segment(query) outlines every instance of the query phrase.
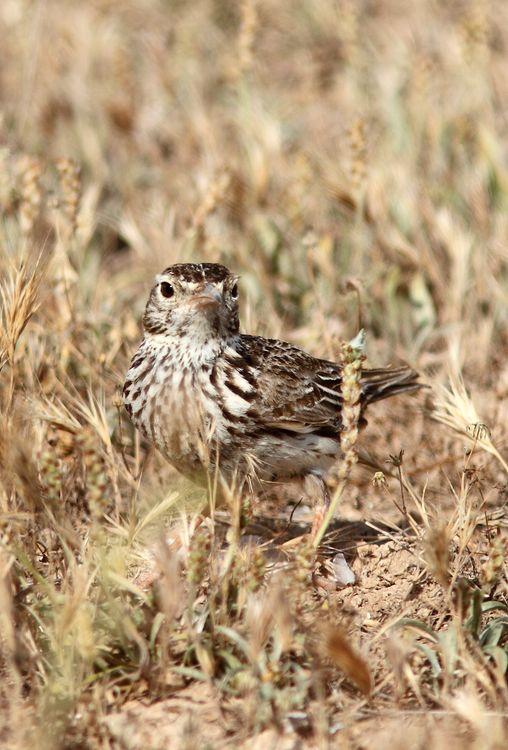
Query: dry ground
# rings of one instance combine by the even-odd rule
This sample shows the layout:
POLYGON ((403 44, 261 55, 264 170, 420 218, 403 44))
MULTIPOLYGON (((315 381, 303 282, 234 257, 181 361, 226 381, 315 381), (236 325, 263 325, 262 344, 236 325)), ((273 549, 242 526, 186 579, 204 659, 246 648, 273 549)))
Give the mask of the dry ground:
POLYGON ((0 5, 0 274, 0 747, 144 749, 149 748, 462 748, 500 750, 508 744, 507 632, 508 350, 508 7, 503 0, 287 0, 164 2, 160 0, 4 0, 0 5), (327 530, 317 558, 304 537, 309 509, 282 493, 244 509, 235 495, 213 522, 196 523, 204 498, 140 441, 124 415, 117 393, 139 337, 142 310, 153 275, 174 261, 221 260, 241 275, 243 330, 284 338, 322 356, 339 358, 342 342, 366 328, 369 365, 405 360, 419 369, 430 390, 374 405, 354 449, 361 459, 342 486, 340 461, 330 486, 343 489, 336 518, 327 530), (354 585, 338 586, 340 552, 356 577, 354 585))

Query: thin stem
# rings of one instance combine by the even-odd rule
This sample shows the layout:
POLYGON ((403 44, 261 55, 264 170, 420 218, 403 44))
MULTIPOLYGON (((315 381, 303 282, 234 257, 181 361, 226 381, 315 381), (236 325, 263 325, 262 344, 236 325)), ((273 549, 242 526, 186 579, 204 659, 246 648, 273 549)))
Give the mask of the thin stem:
POLYGON ((346 477, 340 481, 335 490, 327 511, 319 528, 318 531, 313 540, 313 545, 316 550, 318 548, 337 509, 343 493, 346 483, 346 477))

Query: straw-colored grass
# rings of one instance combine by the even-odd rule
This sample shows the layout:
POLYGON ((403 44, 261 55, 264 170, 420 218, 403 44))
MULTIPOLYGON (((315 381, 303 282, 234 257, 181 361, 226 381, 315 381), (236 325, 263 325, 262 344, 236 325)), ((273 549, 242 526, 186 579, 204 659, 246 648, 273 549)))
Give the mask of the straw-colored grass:
POLYGON ((508 742, 508 589, 506 585, 508 456, 508 159, 505 103, 508 97, 508 7, 504 1, 274 0, 167 2, 160 0, 3 0, 0 6, 0 747, 4 748, 327 748, 505 748, 508 742), (261 500, 251 509, 232 489, 227 510, 200 517, 205 500, 214 505, 217 479, 206 494, 188 485, 136 434, 123 411, 118 391, 139 338, 142 312, 153 275, 174 261, 222 261, 241 276, 243 330, 287 339, 320 356, 349 361, 349 403, 343 457, 330 479, 335 515, 321 528, 319 555, 292 520, 305 518, 297 496, 261 500), (430 389, 371 406, 368 427, 358 432, 356 350, 341 345, 365 329, 367 363, 373 367, 404 360, 419 370, 430 389), (355 571, 356 584, 337 588, 346 564, 355 571))

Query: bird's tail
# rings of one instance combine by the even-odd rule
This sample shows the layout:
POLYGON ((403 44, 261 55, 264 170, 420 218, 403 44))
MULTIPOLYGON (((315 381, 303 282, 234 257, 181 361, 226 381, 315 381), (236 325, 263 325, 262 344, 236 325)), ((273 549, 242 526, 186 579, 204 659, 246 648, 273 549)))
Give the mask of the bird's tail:
POLYGON ((415 391, 425 386, 418 382, 418 373, 414 370, 407 366, 393 368, 366 369, 362 371, 361 384, 364 404, 366 405, 405 392, 415 391))

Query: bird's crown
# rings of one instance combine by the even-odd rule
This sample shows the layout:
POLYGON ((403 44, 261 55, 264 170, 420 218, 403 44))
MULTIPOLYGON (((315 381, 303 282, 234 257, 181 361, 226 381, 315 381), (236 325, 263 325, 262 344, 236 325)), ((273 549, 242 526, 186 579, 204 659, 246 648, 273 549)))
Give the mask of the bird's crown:
POLYGON ((167 275, 184 282, 196 282, 215 283, 223 281, 232 274, 224 265, 212 263, 181 263, 170 266, 163 271, 162 275, 167 275))

